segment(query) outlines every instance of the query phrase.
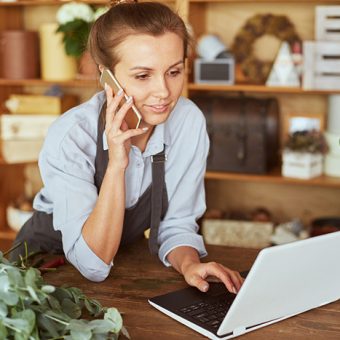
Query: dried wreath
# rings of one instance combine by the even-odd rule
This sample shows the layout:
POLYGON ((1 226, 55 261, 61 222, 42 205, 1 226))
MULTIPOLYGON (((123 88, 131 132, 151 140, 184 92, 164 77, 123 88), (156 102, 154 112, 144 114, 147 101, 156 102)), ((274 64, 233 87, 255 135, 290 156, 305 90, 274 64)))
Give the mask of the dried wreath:
POLYGON ((301 40, 295 29, 294 25, 286 16, 269 14, 257 14, 246 21, 246 22, 236 36, 234 40, 231 48, 237 62, 241 64, 242 71, 249 80, 255 83, 264 83, 268 76, 273 62, 261 61, 253 55, 253 46, 256 40, 264 35, 272 35, 283 41, 287 41, 291 46, 296 42, 301 42, 301 40))

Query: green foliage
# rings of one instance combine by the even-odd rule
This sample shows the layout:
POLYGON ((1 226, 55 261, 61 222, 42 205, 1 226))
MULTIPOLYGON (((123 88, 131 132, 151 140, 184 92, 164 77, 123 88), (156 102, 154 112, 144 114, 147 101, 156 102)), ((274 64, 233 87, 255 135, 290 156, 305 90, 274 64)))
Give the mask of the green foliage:
POLYGON ((63 40, 66 54, 71 56, 80 57, 85 50, 89 33, 91 28, 91 23, 85 21, 81 19, 77 19, 58 26, 57 32, 63 32, 63 40))
POLYGON ((129 337, 127 332, 123 325, 121 316, 117 309, 102 307, 98 301, 88 298, 80 289, 72 287, 55 287, 44 283, 39 270, 33 268, 19 267, 9 262, 0 250, 0 339, 28 340, 39 339, 73 339, 77 340, 96 339, 118 339, 120 332, 129 337), (93 317, 102 317, 102 319, 90 320, 80 319, 85 312, 93 317))

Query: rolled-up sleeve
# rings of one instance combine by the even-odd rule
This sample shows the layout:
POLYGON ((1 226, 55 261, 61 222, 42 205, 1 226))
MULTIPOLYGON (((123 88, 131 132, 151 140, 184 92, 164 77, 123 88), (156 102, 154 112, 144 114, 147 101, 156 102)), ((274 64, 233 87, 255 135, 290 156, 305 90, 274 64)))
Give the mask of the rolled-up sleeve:
POLYGON ((95 141, 91 141, 88 136, 86 130, 82 129, 78 126, 75 130, 67 133, 59 147, 58 151, 52 153, 48 151, 56 149, 47 147, 42 149, 39 160, 39 166, 42 178, 44 184, 44 188, 35 200, 35 209, 46 211, 46 209, 40 205, 44 205, 44 196, 53 203, 53 225, 55 230, 59 230, 62 235, 63 250, 68 260, 88 279, 94 281, 102 281, 107 277, 113 264, 107 264, 96 255, 87 244, 82 235, 82 228, 87 219, 92 212, 98 198, 97 189, 94 183, 94 175, 95 141))
POLYGON ((197 233, 198 231, 197 219, 202 216, 206 209, 204 183, 204 178, 206 167, 206 161, 209 148, 209 141, 206 129, 205 121, 201 112, 197 108, 196 112, 197 120, 190 122, 190 116, 181 128, 193 133, 179 134, 185 138, 178 143, 178 150, 175 144, 174 148, 169 150, 168 157, 169 164, 167 164, 172 170, 171 176, 166 177, 169 199, 169 205, 168 210, 163 220, 161 221, 159 229, 158 242, 160 246, 159 251, 159 259, 167 266, 171 265, 167 259, 167 255, 175 248, 181 246, 189 246, 196 249, 200 257, 207 255, 202 236, 197 233))

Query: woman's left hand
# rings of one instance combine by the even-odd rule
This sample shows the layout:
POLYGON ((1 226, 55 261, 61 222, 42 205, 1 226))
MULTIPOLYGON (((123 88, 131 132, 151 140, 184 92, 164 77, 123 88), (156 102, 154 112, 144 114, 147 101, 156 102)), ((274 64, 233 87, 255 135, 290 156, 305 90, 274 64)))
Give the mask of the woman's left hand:
POLYGON ((183 271, 183 275, 187 283, 192 286, 196 287, 203 292, 208 291, 209 287, 209 277, 215 278, 219 281, 222 281, 225 285, 229 292, 237 294, 242 285, 244 280, 239 273, 228 268, 216 262, 200 263, 193 262, 193 263, 187 265, 183 271))

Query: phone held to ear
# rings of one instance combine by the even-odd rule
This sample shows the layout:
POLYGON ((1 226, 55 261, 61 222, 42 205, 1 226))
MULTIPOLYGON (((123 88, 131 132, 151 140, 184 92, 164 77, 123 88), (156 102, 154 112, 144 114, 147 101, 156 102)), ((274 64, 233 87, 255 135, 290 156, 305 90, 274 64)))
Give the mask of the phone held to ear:
MULTIPOLYGON (((105 68, 102 72, 100 78, 100 82, 104 89, 105 87, 105 83, 107 83, 112 89, 115 94, 122 88, 121 86, 113 74, 109 69, 105 68)), ((142 117, 137 108, 136 108, 133 104, 125 116, 125 120, 130 130, 131 129, 137 129, 141 123, 142 117)), ((128 97, 124 92, 124 100, 127 101, 128 97)), ((121 107, 121 104, 118 106, 121 107)))

